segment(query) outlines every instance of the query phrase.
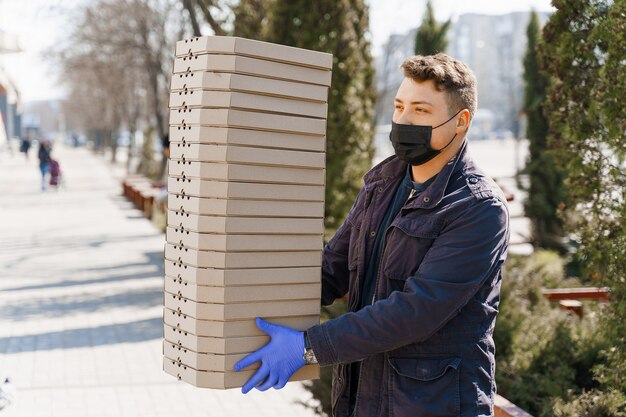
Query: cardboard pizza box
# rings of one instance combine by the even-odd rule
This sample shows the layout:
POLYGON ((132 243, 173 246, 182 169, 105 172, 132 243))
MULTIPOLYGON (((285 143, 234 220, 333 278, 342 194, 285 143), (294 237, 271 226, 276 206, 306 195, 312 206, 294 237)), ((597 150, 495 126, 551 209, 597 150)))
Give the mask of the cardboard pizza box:
POLYGON ((191 143, 184 147, 170 147, 170 163, 180 160, 209 162, 247 164, 302 168, 300 167, 323 169, 325 168, 325 153, 287 150, 281 149, 270 149, 231 145, 205 144, 191 143))
MULTIPOLYGON (((324 234, 323 217, 313 218, 260 217, 233 217, 233 211, 229 211, 228 216, 224 213, 212 213, 206 216, 206 211, 201 215, 188 212, 184 214, 173 211, 167 211, 167 224, 183 232, 211 233, 226 234, 324 234)), ((235 215, 256 215, 265 213, 256 208, 249 211, 235 211, 235 215)), ((227 200, 231 202, 236 200, 227 200)))
POLYGON ((264 268, 248 269, 234 269, 200 268, 181 262, 176 259, 166 259, 165 264, 165 273, 170 276, 185 280, 185 281, 199 285, 216 286, 232 286, 284 284, 320 282, 321 278, 321 262, 317 265, 306 267, 297 266, 293 267, 264 268))
MULTIPOLYGON (((188 190, 184 187, 180 192, 184 194, 169 194, 168 198, 168 202, 170 209, 168 213, 174 213, 174 218, 188 217, 193 215, 204 216, 217 215, 221 213, 216 210, 221 209, 221 203, 216 202, 217 198, 203 198, 192 195, 187 195, 188 190)), ((314 227, 313 223, 318 224, 318 222, 296 222, 297 219, 286 220, 284 224, 277 223, 268 217, 262 217, 268 219, 267 226, 261 225, 254 226, 255 230, 263 228, 269 232, 266 233, 274 233, 278 230, 285 230, 287 224, 295 224, 303 230, 310 230, 314 227)), ((226 225, 222 226, 224 221, 215 219, 208 219, 208 217, 204 217, 200 219, 205 225, 206 233, 216 233, 226 225)), ((252 207, 257 201, 261 207, 260 202, 270 201, 278 203, 297 203, 300 201, 260 200, 240 200, 245 202, 249 207, 249 211, 262 210, 261 208, 252 207)), ((275 218, 282 218, 287 219, 287 217, 275 216, 279 213, 286 213, 295 206, 285 204, 286 207, 273 213, 275 218)), ((176 223, 169 223, 175 226, 180 226, 180 220, 176 223)), ((232 222, 233 225, 242 223, 241 222, 232 222)), ((298 217, 302 213, 293 213, 298 217)), ((233 217, 227 213, 226 217, 233 217)), ((321 216, 317 216, 317 220, 321 219, 321 216)), ((230 207, 229 203, 226 209, 230 207)), ((243 204, 238 207, 244 207, 243 204)))
POLYGON ((173 211, 168 213, 168 226, 174 227, 174 232, 179 232, 188 235, 195 233, 230 234, 282 235, 319 235, 324 233, 323 218, 308 218, 260 217, 231 217, 211 215, 201 215, 186 213, 181 215, 173 211))
POLYGON ((328 99, 328 87, 324 86, 289 81, 263 78, 261 83, 259 77, 247 75, 221 72, 198 71, 190 73, 186 77, 175 76, 171 78, 170 90, 181 96, 189 96, 194 94, 198 91, 237 91, 303 100, 326 103, 328 99))
POLYGON ((169 106, 172 110, 172 112, 183 113, 184 109, 197 108, 234 108, 255 111, 281 113, 313 118, 326 119, 327 115, 328 107, 326 103, 307 101, 290 98, 275 97, 241 92, 219 91, 192 91, 193 94, 170 93, 169 106))
POLYGON ((317 68, 324 70, 331 70, 333 63, 332 54, 284 45, 256 40, 230 36, 202 36, 179 41, 176 44, 176 57, 189 56, 207 53, 231 54, 257 57, 261 58, 317 68))
POLYGON ((191 143, 208 143, 250 146, 260 148, 275 148, 287 150, 295 150, 324 152, 326 147, 326 139, 324 135, 315 135, 259 130, 243 129, 239 128, 204 126, 194 125, 183 128, 179 126, 170 126, 169 130, 170 144, 170 150, 177 148, 185 149, 191 147, 191 143))
MULTIPOLYGON (((247 356, 247 353, 239 354, 231 354, 227 355, 208 353, 198 353, 164 340, 162 353, 166 358, 171 358, 174 363, 178 362, 189 366, 198 370, 220 372, 235 372, 234 365, 240 360, 247 356)), ((259 369, 260 363, 255 363, 247 369, 259 369)))
POLYGON ((177 248, 173 245, 169 243, 165 245, 165 258, 172 261, 201 268, 224 268, 222 269, 263 268, 300 267, 320 266, 322 250, 298 251, 254 252, 231 252, 201 251, 190 249, 186 250, 177 248))
MULTIPOLYGON (((232 337, 238 337, 261 336, 266 335, 256 325, 255 319, 251 319, 222 321, 198 319, 168 308, 164 306, 163 317, 164 323, 178 330, 194 334, 198 336, 221 337, 221 338, 232 337)), ((265 321, 303 331, 320 323, 320 317, 318 313, 317 315, 285 317, 277 317, 267 318, 265 321)))
POLYGON ((165 292, 164 297, 164 306, 170 309, 198 319, 205 319, 225 321, 259 317, 272 317, 295 316, 318 314, 320 313, 320 304, 319 293, 315 296, 318 298, 304 299, 298 299, 297 293, 300 291, 296 289, 292 291, 293 299, 283 300, 262 301, 222 304, 197 302, 184 298, 179 295, 165 292))
POLYGON ((197 250, 231 252, 247 252, 260 251, 265 252, 295 250, 297 251, 316 250, 323 250, 323 235, 270 235, 248 234, 219 234, 175 231, 173 227, 168 226, 166 236, 166 241, 185 251, 193 249, 197 250))
POLYGON ((176 110, 170 110, 170 125, 179 130, 184 130, 193 125, 241 128, 283 132, 324 136, 326 132, 326 120, 322 119, 280 114, 257 112, 226 108, 203 109, 195 108, 180 113, 176 110))
MULTIPOLYGON (((242 387, 256 371, 255 369, 236 372, 223 372, 199 371, 174 360, 164 357, 163 362, 163 370, 167 373, 179 379, 200 388, 226 389, 231 388, 242 387)), ((320 376, 319 365, 305 365, 292 375, 289 381, 299 381, 315 379, 319 379, 320 376)))
MULTIPOLYGON (((203 198, 202 203, 204 210, 203 215, 191 214, 178 215, 171 209, 167 214, 169 223, 177 226, 182 224, 184 229, 207 233, 213 232, 218 233, 215 228, 221 228, 222 220, 217 220, 215 216, 245 216, 239 221, 246 223, 250 230, 274 230, 294 227, 304 230, 323 230, 324 204, 320 201, 283 201, 261 200, 229 200, 222 198, 203 198), (289 217, 304 218, 297 221, 299 219, 288 219, 289 217), (266 221, 268 226, 258 224, 266 221), (287 226, 282 226, 286 221, 287 226)), ((168 183, 175 179, 169 178, 168 183)))
POLYGON ((201 303, 211 303, 224 304, 250 302, 281 300, 292 300, 320 298, 321 294, 321 283, 295 284, 267 285, 253 285, 221 287, 203 286, 188 282, 176 277, 172 277, 165 275, 164 290, 172 294, 176 294, 193 301, 201 303))
POLYGON ((330 86, 332 75, 330 71, 278 62, 238 55, 206 54, 193 56, 190 60, 185 57, 175 58, 172 78, 177 77, 181 80, 189 78, 189 74, 199 71, 205 71, 235 73, 256 76, 260 78, 266 78, 298 82, 324 86, 330 86))
POLYGON ((199 336, 194 335, 188 332, 174 328, 164 323, 164 339, 178 346, 198 352, 225 354, 230 354, 247 353, 255 351, 269 342, 269 336, 265 335, 261 336, 251 336, 222 338, 199 336))
POLYGON ((194 161, 170 161, 169 166, 169 175, 174 177, 189 178, 211 179, 231 181, 240 181, 270 183, 312 185, 324 185, 325 181, 325 169, 288 168, 288 167, 265 166, 202 162, 194 161))
MULTIPOLYGON (((272 201, 277 200, 308 202, 324 202, 324 186, 318 185, 250 183, 235 181, 225 181, 195 178, 169 177, 168 182, 168 192, 178 195, 195 196, 207 198, 262 200, 272 201)), ((197 202, 191 204, 203 204, 197 202)), ((179 207, 175 205, 170 208, 179 207)))

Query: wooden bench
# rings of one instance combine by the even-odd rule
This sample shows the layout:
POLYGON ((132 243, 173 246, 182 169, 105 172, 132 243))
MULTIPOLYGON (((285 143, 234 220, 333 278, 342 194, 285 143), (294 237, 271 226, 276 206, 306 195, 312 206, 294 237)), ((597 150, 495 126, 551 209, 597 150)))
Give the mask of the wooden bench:
POLYGON ((500 395, 496 395, 494 407, 494 417, 534 417, 528 413, 506 399, 500 395))
POLYGON ((546 289, 542 289, 543 296, 550 300, 569 300, 590 299, 594 299, 600 301, 609 301, 609 290, 605 287, 584 287, 582 288, 568 288, 546 289))
POLYGON ((579 300, 584 299, 596 300, 602 302, 609 302, 609 289, 605 287, 584 287, 582 288, 568 288, 546 289, 542 289, 542 295, 552 301, 558 301, 561 309, 574 313, 579 317, 583 317, 583 303, 579 300))
POLYGON ((145 177, 136 175, 125 178, 122 182, 122 194, 135 205, 135 207, 142 211, 147 218, 151 218, 155 198, 161 191, 163 184, 153 182, 145 177))

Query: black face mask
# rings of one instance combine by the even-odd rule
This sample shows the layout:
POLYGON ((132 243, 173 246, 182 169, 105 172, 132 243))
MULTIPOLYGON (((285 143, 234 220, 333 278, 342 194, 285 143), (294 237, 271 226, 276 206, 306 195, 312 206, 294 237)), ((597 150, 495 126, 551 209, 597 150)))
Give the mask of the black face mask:
POLYGON ((456 133, 444 148, 437 150, 433 149, 431 145, 432 130, 437 128, 447 123, 455 117, 461 111, 460 109, 457 113, 444 122, 434 127, 425 125, 396 124, 392 120, 392 128, 389 136, 397 156, 405 162, 411 165, 421 165, 431 160, 441 153, 446 148, 450 145, 456 136, 456 133))

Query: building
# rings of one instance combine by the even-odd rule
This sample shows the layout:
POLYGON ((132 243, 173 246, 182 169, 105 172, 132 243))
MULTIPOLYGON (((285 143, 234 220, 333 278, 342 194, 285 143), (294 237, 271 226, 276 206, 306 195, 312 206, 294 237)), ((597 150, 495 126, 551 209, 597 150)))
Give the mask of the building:
POLYGON ((8 139, 21 136, 21 125, 22 127, 21 117, 22 111, 19 91, 2 66, 2 57, 4 54, 20 52, 21 51, 15 38, 1 31, 0 32, 0 114, 5 134, 8 139))

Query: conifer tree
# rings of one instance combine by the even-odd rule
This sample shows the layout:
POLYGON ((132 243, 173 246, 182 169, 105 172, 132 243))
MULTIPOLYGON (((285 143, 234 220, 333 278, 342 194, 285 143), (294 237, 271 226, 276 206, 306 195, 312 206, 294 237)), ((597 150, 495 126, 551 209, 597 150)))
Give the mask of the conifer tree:
POLYGON ((269 21, 267 14, 273 0, 240 0, 232 9, 234 16, 233 31, 232 35, 249 39, 262 40, 266 40, 269 21))
POLYGON ((430 0, 428 0, 426 6, 426 10, 421 24, 416 34, 414 51, 416 55, 433 55, 440 52, 445 52, 448 44, 446 36, 451 23, 450 19, 442 24, 438 23, 435 18, 433 8, 430 0))
POLYGON ((557 9, 543 29, 543 40, 539 55, 542 68, 551 76, 545 107, 549 126, 548 145, 556 151, 558 167, 567 171, 565 204, 562 211, 566 219, 566 230, 576 238, 583 272, 592 285, 607 285, 611 292, 611 302, 602 317, 604 334, 599 337, 608 345, 604 353, 608 364, 596 368, 595 373, 603 391, 626 394, 626 279, 624 275, 626 268, 626 147, 624 100, 626 96, 626 72, 624 68, 624 52, 626 48, 626 2, 601 0, 553 0, 553 6, 557 9))
POLYGON ((374 153, 373 142, 373 111, 375 98, 374 77, 368 32, 369 28, 368 7, 363 0, 327 0, 312 2, 304 0, 276 0, 269 11, 270 27, 267 41, 324 52, 333 53, 332 81, 328 100, 327 139, 326 194, 325 214, 326 228, 330 234, 338 228, 353 203, 362 184, 362 176, 371 166, 374 153))
POLYGON ((532 241, 534 246, 561 251, 563 247, 562 242, 563 231, 562 222, 558 215, 558 207, 563 201, 563 175, 556 167, 552 155, 549 151, 547 142, 548 128, 548 123, 543 113, 548 83, 547 77, 543 74, 538 65, 537 58, 537 47, 540 36, 540 29, 537 14, 532 11, 527 30, 527 49, 524 59, 524 72, 525 94, 523 107, 527 117, 527 130, 526 134, 529 141, 529 157, 526 166, 530 181, 527 200, 524 205, 526 215, 532 222, 532 241))

